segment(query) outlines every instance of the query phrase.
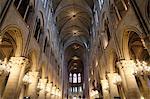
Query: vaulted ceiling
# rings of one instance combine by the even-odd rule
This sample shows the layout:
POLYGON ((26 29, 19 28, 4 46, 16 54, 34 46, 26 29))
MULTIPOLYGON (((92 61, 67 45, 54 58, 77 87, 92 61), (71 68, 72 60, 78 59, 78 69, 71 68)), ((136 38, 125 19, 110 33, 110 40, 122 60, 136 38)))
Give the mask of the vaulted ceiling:
POLYGON ((69 66, 69 70, 71 70, 81 68, 79 69, 80 71, 82 67, 80 67, 82 65, 83 65, 82 63, 84 59, 83 57, 85 52, 85 48, 87 48, 81 45, 88 45, 87 43, 89 42, 90 36, 90 30, 92 25, 93 13, 92 15, 93 4, 93 0, 52 0, 54 15, 56 22, 56 26, 59 33, 59 36, 61 40, 62 45, 65 45, 69 47, 66 47, 65 61, 67 62, 69 66), (74 67, 76 66, 74 65, 79 66, 79 67, 74 67), (80 48, 75 48, 75 47, 79 47, 80 48), (69 43, 72 42, 71 44, 69 43), (80 45, 79 43, 80 41, 80 45))
POLYGON ((93 2, 92 0, 53 0, 53 8, 55 15, 56 23, 59 34, 61 38, 61 42, 66 43, 69 41, 76 40, 83 42, 88 42, 88 39, 90 35, 90 30, 92 18, 92 14, 93 2))

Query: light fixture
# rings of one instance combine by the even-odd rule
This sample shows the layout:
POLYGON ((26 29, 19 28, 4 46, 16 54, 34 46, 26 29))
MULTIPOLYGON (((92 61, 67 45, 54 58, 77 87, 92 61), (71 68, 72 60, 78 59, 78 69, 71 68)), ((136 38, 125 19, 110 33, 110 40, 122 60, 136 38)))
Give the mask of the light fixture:
POLYGON ((98 65, 98 61, 96 59, 96 66, 95 64, 96 68, 98 65))
POLYGON ((98 91, 96 90, 92 90, 90 94, 91 98, 92 97, 96 95, 98 95, 98 91))
POLYGON ((76 56, 75 56, 71 59, 76 60, 80 59, 76 56))
POLYGON ((145 61, 141 62, 140 62, 137 58, 136 63, 134 70, 134 73, 133 74, 137 76, 143 75, 147 75, 150 74, 150 65, 149 67, 145 61))
POLYGON ((120 85, 122 81, 121 76, 117 73, 115 73, 114 76, 113 83, 117 85, 120 85))
POLYGON ((76 68, 78 67, 74 67, 74 70, 78 69, 76 68))
POLYGON ((5 61, 0 60, 0 76, 1 74, 8 75, 9 74, 11 67, 11 65, 10 64, 5 62, 5 61))
POLYGON ((59 91, 60 91, 58 87, 56 90, 56 96, 59 96, 59 91))
POLYGON ((102 89, 105 91, 108 91, 109 89, 109 87, 108 80, 101 80, 102 85, 102 89))
POLYGON ((46 87, 44 83, 41 81, 44 79, 40 79, 38 83, 37 88, 39 90, 45 90, 45 86, 46 87))
POLYGON ((51 92, 53 83, 51 82, 52 83, 48 83, 46 86, 46 87, 45 91, 49 93, 51 92))
POLYGON ((28 73, 26 73, 23 78, 24 85, 25 84, 31 84, 32 83, 31 79, 31 75, 28 73))
POLYGON ((51 94, 55 95, 56 87, 56 85, 52 87, 52 89, 51 94))

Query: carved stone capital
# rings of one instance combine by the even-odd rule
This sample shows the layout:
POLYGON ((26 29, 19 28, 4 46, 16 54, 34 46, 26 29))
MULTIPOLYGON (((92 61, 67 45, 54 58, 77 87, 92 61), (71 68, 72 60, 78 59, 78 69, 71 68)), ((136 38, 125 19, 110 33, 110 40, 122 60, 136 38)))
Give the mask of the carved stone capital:
POLYGON ((118 62, 117 63, 117 67, 120 68, 118 67, 125 68, 129 68, 133 67, 133 69, 136 65, 134 61, 135 60, 122 60, 118 62))
POLYGON ((29 60, 27 58, 23 57, 11 57, 8 63, 11 67, 25 66, 28 66, 29 64, 29 60))
POLYGON ((7 61, 4 61, 0 60, 0 75, 8 76, 7 75, 9 74, 11 67, 5 62, 7 61))

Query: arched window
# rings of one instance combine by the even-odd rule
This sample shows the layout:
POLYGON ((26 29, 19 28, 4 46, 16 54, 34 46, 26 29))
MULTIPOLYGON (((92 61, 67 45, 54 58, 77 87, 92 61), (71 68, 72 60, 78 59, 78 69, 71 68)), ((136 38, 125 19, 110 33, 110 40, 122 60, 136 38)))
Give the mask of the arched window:
POLYGON ((44 45, 44 54, 46 52, 47 42, 47 37, 46 37, 44 45))
POLYGON ((77 83, 77 74, 74 73, 73 76, 73 83, 77 83))
POLYGON ((32 8, 29 4, 30 0, 15 0, 14 4, 18 10, 20 14, 23 18, 25 21, 28 16, 30 14, 28 12, 30 11, 28 10, 32 8))
POLYGON ((15 0, 14 4, 16 7, 17 9, 19 2, 22 2, 19 0, 15 0))
POLYGON ((36 25, 35 32, 34 36, 37 41, 38 37, 38 36, 40 32, 40 29, 41 23, 39 18, 36 18, 36 25))
POLYGON ((77 87, 73 87, 75 88, 75 92, 77 92, 77 87))
POLYGON ((44 8, 46 8, 48 0, 45 0, 44 3, 44 8))
POLYGON ((69 82, 72 83, 72 73, 70 73, 69 76, 69 82))
POLYGON ((102 10, 102 6, 104 2, 104 0, 98 0, 100 10, 101 8, 102 10))
POLYGON ((22 0, 22 1, 18 10, 20 13, 23 18, 26 13, 27 7, 29 4, 29 0, 22 0))
POLYGON ((107 32, 107 37, 108 41, 109 41, 111 37, 108 24, 109 23, 108 20, 109 19, 105 20, 104 24, 105 30, 106 34, 107 32))
POLYGON ((123 0, 115 0, 115 5, 117 8, 116 9, 118 13, 120 16, 117 17, 123 17, 127 9, 127 5, 126 4, 127 0, 126 1, 126 2, 123 0))
POLYGON ((43 34, 43 30, 40 26, 39 36, 38 41, 38 43, 42 45, 44 33, 43 34))
POLYGON ((78 83, 81 83, 81 73, 79 73, 78 76, 78 83))
POLYGON ((82 92, 82 86, 79 86, 79 92, 82 92))

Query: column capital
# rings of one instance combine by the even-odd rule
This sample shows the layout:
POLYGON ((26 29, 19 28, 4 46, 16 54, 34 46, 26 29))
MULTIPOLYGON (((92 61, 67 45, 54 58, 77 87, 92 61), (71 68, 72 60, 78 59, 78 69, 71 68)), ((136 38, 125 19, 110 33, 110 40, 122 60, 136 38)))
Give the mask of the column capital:
POLYGON ((8 63, 10 66, 14 67, 21 66, 25 66, 29 65, 29 60, 27 58, 23 57, 11 57, 8 63))
POLYGON ((10 70, 11 67, 8 65, 6 61, 4 61, 0 60, 0 75, 7 76, 9 74, 10 70))
POLYGON ((120 60, 122 61, 117 62, 117 67, 125 71, 126 71, 127 74, 133 74, 135 70, 136 64, 134 61, 135 60, 120 60))
POLYGON ((118 67, 126 68, 135 67, 136 65, 134 61, 135 60, 121 60, 117 62, 117 67, 120 68, 118 67))

